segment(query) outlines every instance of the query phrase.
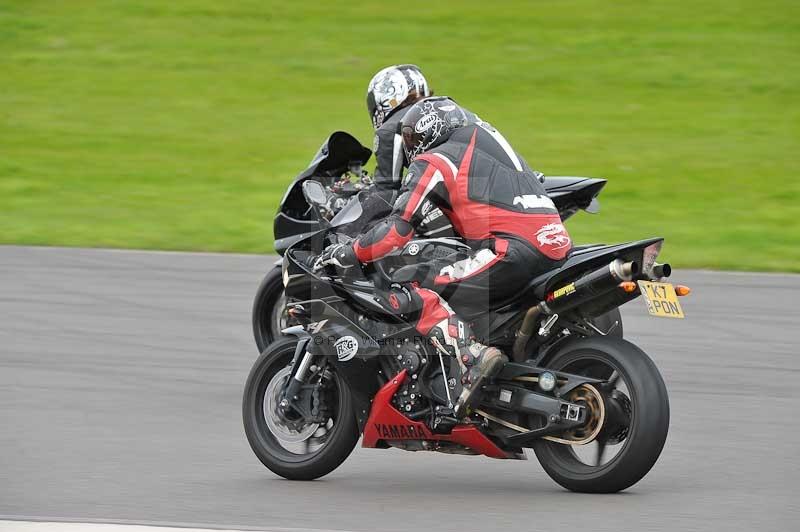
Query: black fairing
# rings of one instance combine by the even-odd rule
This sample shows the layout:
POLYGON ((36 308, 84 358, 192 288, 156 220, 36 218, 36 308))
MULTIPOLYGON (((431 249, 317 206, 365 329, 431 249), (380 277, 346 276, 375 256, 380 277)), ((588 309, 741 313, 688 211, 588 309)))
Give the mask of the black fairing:
POLYGON ((545 190, 556 206, 563 221, 570 217, 581 209, 587 209, 598 194, 607 183, 605 179, 582 177, 546 176, 544 184, 545 190))
POLYGON ((274 220, 274 236, 276 250, 282 255, 291 244, 302 239, 299 235, 306 235, 319 230, 321 226, 314 212, 309 207, 302 192, 302 183, 309 178, 316 177, 330 178, 339 176, 346 172, 352 164, 364 165, 373 153, 361 144, 351 135, 342 131, 337 131, 329 136, 317 152, 307 168, 297 176, 289 187, 281 202, 280 208, 274 220))
POLYGON ((347 132, 338 131, 331 134, 314 156, 307 169, 299 175, 297 179, 302 179, 316 175, 334 176, 343 173, 352 163, 357 162, 362 165, 366 163, 372 155, 372 151, 360 144, 358 140, 347 132))
POLYGON ((337 373, 344 378, 353 395, 354 411, 360 430, 363 430, 370 408, 371 399, 379 389, 381 383, 378 378, 380 368, 379 359, 381 346, 372 336, 334 308, 325 300, 303 301, 303 306, 316 321, 307 327, 312 336, 308 349, 314 354, 327 356, 336 369, 337 373), (339 342, 351 338, 357 343, 357 353, 339 356, 336 347, 339 342))
POLYGON ((542 300, 546 293, 564 282, 577 278, 582 272, 599 268, 618 258, 628 261, 634 261, 641 265, 644 248, 652 244, 663 241, 663 238, 658 237, 616 245, 589 247, 573 251, 562 265, 558 268, 533 279, 524 293, 528 295, 532 294, 538 300, 542 300))
MULTIPOLYGON (((574 250, 563 264, 558 268, 533 279, 525 289, 498 309, 488 312, 475 312, 471 314, 469 309, 457 309, 462 317, 471 320, 474 334, 485 344, 500 346, 511 346, 515 338, 514 334, 522 320, 525 311, 533 305, 545 299, 547 293, 569 281, 573 281, 585 273, 604 266, 618 258, 628 261, 633 261, 642 264, 643 249, 652 244, 662 241, 662 237, 609 246, 601 245, 589 246, 574 250)), ((621 294, 618 298, 608 301, 608 306, 594 307, 587 305, 583 307, 586 315, 594 316, 621 305, 635 297, 635 295, 621 294)))
POLYGON ((336 339, 347 336, 353 336, 357 341, 357 352, 352 356, 367 360, 379 355, 380 346, 368 333, 335 309, 325 300, 310 300, 302 303, 304 307, 314 318, 319 327, 310 327, 312 338, 312 348, 319 354, 326 354, 331 352, 322 347, 330 347, 336 339))

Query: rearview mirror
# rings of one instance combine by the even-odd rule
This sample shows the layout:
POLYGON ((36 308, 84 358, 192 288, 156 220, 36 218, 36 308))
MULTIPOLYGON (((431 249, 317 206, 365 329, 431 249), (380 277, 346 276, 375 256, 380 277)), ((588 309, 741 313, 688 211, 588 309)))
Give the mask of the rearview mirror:
POLYGON ((326 205, 328 199, 326 191, 323 185, 317 181, 311 180, 306 180, 302 185, 302 190, 305 198, 309 204, 319 207, 326 205))

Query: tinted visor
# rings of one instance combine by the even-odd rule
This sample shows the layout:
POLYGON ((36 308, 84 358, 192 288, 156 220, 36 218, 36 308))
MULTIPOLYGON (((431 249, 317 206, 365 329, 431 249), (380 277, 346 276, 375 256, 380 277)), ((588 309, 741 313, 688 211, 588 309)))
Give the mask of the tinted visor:
POLYGON ((375 100, 374 94, 372 91, 368 91, 366 101, 367 107, 370 118, 373 124, 374 129, 378 129, 382 124, 384 120, 383 113, 379 112, 375 100))
POLYGON ((408 125, 404 125, 401 130, 403 141, 403 146, 406 157, 409 163, 419 154, 424 142, 424 134, 416 132, 413 126, 408 125))

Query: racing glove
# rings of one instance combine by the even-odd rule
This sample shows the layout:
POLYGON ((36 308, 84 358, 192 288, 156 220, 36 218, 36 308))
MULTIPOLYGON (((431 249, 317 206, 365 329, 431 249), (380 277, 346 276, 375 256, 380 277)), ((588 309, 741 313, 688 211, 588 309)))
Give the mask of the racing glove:
POLYGON ((338 243, 326 247, 322 253, 316 259, 313 266, 313 271, 318 271, 329 265, 344 269, 348 269, 360 263, 359 262, 353 249, 352 244, 348 243, 338 243))

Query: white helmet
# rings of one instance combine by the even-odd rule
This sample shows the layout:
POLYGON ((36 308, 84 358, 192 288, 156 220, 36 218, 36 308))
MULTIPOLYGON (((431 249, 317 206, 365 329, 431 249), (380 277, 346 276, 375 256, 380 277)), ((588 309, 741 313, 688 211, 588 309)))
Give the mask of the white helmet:
POLYGON ((430 96, 432 92, 424 76, 416 65, 408 64, 390 66, 381 70, 373 77, 368 86, 367 95, 367 106, 374 128, 378 129, 393 112, 401 108, 414 103, 419 99, 430 96))

